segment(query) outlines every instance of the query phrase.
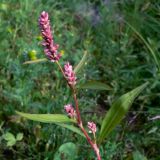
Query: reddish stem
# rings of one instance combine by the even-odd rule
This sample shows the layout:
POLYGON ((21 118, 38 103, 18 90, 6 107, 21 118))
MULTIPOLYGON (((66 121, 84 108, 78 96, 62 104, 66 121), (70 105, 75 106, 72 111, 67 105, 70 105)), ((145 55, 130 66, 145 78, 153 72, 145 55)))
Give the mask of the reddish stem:
POLYGON ((76 109, 77 118, 77 122, 79 126, 82 126, 82 122, 79 109, 78 104, 77 97, 76 96, 76 92, 74 88, 72 88, 73 90, 73 95, 75 103, 76 109))
POLYGON ((82 127, 84 126, 80 126, 80 127, 86 138, 89 143, 93 149, 97 157, 97 160, 101 160, 100 153, 99 154, 99 149, 96 143, 93 143, 89 136, 88 135, 88 134, 84 128, 82 127))
POLYGON ((78 105, 78 101, 76 96, 76 92, 74 88, 72 88, 73 90, 73 94, 76 108, 77 118, 77 122, 80 128, 84 134, 87 140, 93 149, 96 154, 97 158, 97 160, 101 160, 100 153, 99 154, 99 149, 96 143, 93 142, 84 128, 83 125, 81 118, 79 109, 78 105))
POLYGON ((57 64, 61 71, 63 75, 67 82, 67 83, 73 92, 73 95, 76 108, 77 120, 78 125, 84 134, 89 144, 90 144, 94 151, 97 157, 97 160, 101 160, 101 155, 100 157, 99 149, 96 143, 96 142, 97 141, 93 142, 84 128, 83 125, 81 118, 79 109, 78 102, 76 94, 76 92, 75 88, 71 85, 69 84, 67 80, 64 72, 61 66, 58 62, 57 60, 57 64))

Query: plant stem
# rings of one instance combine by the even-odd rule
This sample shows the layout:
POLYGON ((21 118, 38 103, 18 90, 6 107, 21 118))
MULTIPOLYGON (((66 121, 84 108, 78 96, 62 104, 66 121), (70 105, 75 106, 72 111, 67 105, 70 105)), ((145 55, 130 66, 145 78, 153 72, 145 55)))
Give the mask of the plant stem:
POLYGON ((57 60, 56 62, 57 64, 64 77, 66 80, 67 80, 64 72, 61 66, 57 60))
POLYGON ((79 109, 78 104, 78 102, 75 89, 73 88, 72 87, 73 91, 73 95, 75 103, 77 116, 77 122, 80 128, 84 134, 87 140, 93 149, 96 154, 97 158, 97 160, 101 160, 101 159, 98 146, 97 146, 96 142, 93 142, 84 128, 83 125, 81 118, 79 109))
POLYGON ((67 83, 71 89, 73 93, 73 96, 75 104, 77 117, 77 121, 78 125, 82 131, 86 138, 88 142, 91 146, 95 153, 97 157, 97 160, 101 160, 101 155, 100 157, 99 149, 96 143, 95 138, 94 136, 94 141, 92 141, 87 132, 83 126, 83 122, 82 122, 79 109, 77 97, 76 91, 74 87, 75 86, 70 85, 68 82, 64 72, 61 66, 58 61, 56 62, 65 79, 67 82, 67 83))
POLYGON ((82 127, 84 126, 80 126, 80 127, 86 138, 89 143, 93 149, 97 157, 97 160, 101 160, 101 155, 100 157, 99 149, 96 143, 93 143, 89 136, 88 135, 88 134, 84 128, 82 127))
POLYGON ((75 89, 73 87, 72 91, 73 89, 73 95, 76 108, 77 120, 78 125, 81 126, 83 125, 82 122, 79 109, 78 104, 78 102, 75 89))

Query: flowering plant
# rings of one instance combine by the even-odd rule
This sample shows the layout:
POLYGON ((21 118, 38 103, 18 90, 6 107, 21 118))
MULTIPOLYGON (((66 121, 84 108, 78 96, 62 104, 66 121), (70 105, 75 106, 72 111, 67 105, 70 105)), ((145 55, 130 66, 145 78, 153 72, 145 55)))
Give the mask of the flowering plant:
MULTIPOLYGON (((43 38, 43 42, 42 44, 44 48, 44 52, 46 56, 49 60, 50 61, 58 65, 59 68, 63 76, 66 81, 72 92, 74 101, 74 105, 72 104, 67 104, 63 107, 67 115, 57 114, 31 114, 19 112, 17 111, 16 113, 22 116, 31 120, 33 120, 41 122, 54 123, 61 126, 69 129, 86 138, 86 139, 95 153, 97 160, 101 160, 101 157, 99 147, 100 145, 103 141, 115 127, 121 120, 128 110, 131 105, 133 101, 141 91, 145 88, 147 84, 146 83, 127 93, 122 96, 117 100, 114 102, 110 109, 107 113, 102 122, 100 132, 97 138, 97 135, 96 137, 97 128, 95 123, 89 120, 87 125, 88 129, 85 128, 87 127, 85 127, 81 118, 81 114, 79 108, 79 101, 78 103, 76 84, 78 83, 76 75, 76 72, 75 72, 77 68, 73 69, 73 67, 69 62, 65 63, 64 67, 62 67, 60 63, 61 57, 61 53, 58 52, 58 49, 59 45, 55 43, 52 35, 50 23, 49 16, 47 12, 43 11, 40 16, 39 19, 39 24, 41 32, 43 38), (92 138, 91 138, 88 133, 88 131, 93 134, 92 138), (75 125, 70 125, 73 124, 75 125)), ((96 88, 101 87, 105 87, 105 84, 103 84, 99 82, 95 83, 95 82, 88 85, 92 86, 92 87, 96 85, 96 88)), ((85 59, 84 57, 83 57, 78 66, 82 65, 85 59)))

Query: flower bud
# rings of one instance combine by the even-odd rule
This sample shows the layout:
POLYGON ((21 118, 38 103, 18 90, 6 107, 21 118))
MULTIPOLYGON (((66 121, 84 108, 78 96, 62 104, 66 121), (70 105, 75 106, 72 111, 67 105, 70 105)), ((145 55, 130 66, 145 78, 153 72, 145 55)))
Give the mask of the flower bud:
POLYGON ((96 128, 96 124, 93 122, 88 122, 88 127, 90 131, 88 132, 95 134, 97 129, 96 128))
POLYGON ((71 66, 69 62, 67 62, 64 66, 64 72, 69 84, 71 85, 75 85, 76 83, 76 79, 77 79, 73 70, 72 65, 71 66))
POLYGON ((72 105, 70 104, 68 104, 64 106, 64 108, 66 112, 70 118, 75 118, 76 117, 76 113, 72 105))

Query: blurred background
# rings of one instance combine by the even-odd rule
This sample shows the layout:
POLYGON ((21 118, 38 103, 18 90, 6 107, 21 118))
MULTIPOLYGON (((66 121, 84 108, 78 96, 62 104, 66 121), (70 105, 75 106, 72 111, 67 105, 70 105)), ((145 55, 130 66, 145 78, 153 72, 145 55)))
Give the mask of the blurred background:
POLYGON ((63 107, 67 103, 73 102, 70 91, 62 77, 56 65, 47 61, 30 64, 23 64, 27 61, 45 58, 41 44, 42 38, 39 30, 38 21, 40 13, 44 10, 49 13, 55 42, 59 44, 62 55, 61 64, 69 60, 74 66, 78 64, 85 52, 89 53, 84 67, 77 75, 79 83, 83 83, 87 80, 97 80, 107 84, 111 89, 106 91, 85 89, 80 91, 78 96, 84 124, 89 120, 95 121, 100 129, 100 124, 105 114, 110 107, 113 101, 123 94, 146 82, 150 82, 147 88, 136 100, 130 110, 119 126, 112 132, 110 136, 100 148, 103 160, 160 160, 160 121, 157 116, 160 115, 160 7, 160 0, 65 0, 1 0, 0 3, 0 159, 3 160, 71 160, 64 157, 58 157, 58 152, 61 145, 70 142, 76 145, 76 148, 73 147, 74 153, 73 159, 80 160, 94 160, 94 154, 85 140, 78 135, 68 130, 52 124, 45 124, 29 121, 21 118, 15 114, 15 110, 31 113, 65 113, 63 107))

